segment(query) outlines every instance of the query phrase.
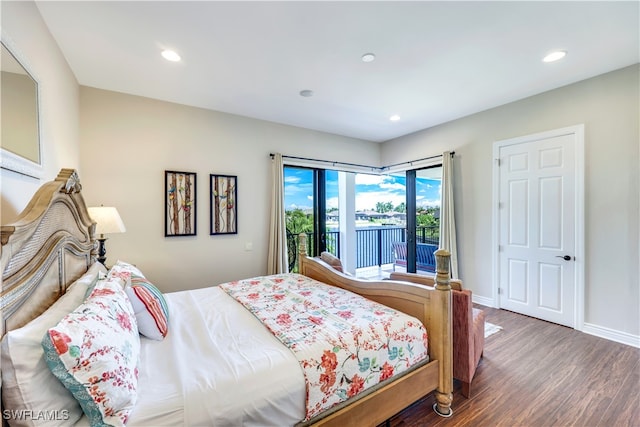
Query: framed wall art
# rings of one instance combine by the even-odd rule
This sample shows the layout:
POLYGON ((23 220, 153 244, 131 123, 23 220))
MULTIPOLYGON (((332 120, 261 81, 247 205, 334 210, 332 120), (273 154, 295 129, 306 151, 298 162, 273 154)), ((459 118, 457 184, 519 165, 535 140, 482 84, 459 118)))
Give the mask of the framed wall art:
POLYGON ((169 171, 165 171, 165 237, 182 236, 191 236, 196 235, 196 173, 189 172, 169 171))
POLYGON ((225 234, 237 234, 237 176, 210 174, 210 235, 225 234))

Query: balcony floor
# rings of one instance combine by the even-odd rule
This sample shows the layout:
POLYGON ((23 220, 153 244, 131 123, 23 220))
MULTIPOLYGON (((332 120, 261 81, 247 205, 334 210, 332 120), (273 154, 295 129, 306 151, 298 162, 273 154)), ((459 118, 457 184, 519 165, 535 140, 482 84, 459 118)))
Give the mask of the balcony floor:
MULTIPOLYGON (((375 280, 388 279, 390 274, 394 271, 393 264, 386 264, 381 266, 375 266, 360 268, 356 270, 355 276, 362 279, 375 280)), ((406 268, 399 266, 395 267, 395 271, 402 272, 406 272, 406 268)), ((435 274, 428 272, 418 270, 418 273, 432 276, 435 274)))
MULTIPOLYGON (((355 274, 357 278, 373 280, 388 279, 391 272, 393 272, 393 264, 387 264, 380 266, 375 266, 367 267, 356 269, 356 274, 355 274)), ((400 267, 396 267, 398 271, 405 271, 405 269, 400 267)))

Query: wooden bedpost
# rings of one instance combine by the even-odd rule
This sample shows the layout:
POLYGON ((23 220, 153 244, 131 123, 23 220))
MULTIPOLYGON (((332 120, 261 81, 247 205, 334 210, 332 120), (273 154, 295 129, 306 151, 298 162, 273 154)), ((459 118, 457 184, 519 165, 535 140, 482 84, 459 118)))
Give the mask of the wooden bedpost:
POLYGON ((437 350, 436 358, 440 361, 440 367, 439 386, 435 393, 436 401, 434 405, 434 410, 441 416, 448 417, 452 415, 451 405, 453 397, 452 393, 453 389, 452 319, 452 314, 450 276, 450 252, 443 249, 439 249, 434 254, 436 258, 436 284, 435 289, 437 290, 438 300, 436 309, 448 314, 449 319, 446 323, 441 325, 442 330, 438 331, 442 337, 443 347, 437 350))
POLYGON ((299 233, 298 237, 299 237, 298 249, 298 253, 299 257, 302 257, 307 255, 307 234, 305 233, 299 233))
POLYGON ((306 264, 307 252, 307 234, 303 232, 298 234, 298 245, 296 257, 297 257, 297 267, 299 273, 305 275, 306 268, 307 262, 306 264))

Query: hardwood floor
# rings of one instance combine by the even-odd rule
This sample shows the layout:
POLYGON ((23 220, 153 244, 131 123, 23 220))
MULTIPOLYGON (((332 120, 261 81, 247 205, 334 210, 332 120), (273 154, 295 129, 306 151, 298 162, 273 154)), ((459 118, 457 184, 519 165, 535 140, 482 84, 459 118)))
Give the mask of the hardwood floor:
POLYGON ((434 396, 428 396, 389 420, 390 427, 455 426, 604 426, 640 426, 640 349, 585 334, 572 329, 502 310, 480 307, 486 311, 488 322, 502 326, 503 330, 486 339, 484 353, 472 383, 470 400, 461 396, 459 383, 454 383, 453 417, 441 418, 432 411, 434 396))

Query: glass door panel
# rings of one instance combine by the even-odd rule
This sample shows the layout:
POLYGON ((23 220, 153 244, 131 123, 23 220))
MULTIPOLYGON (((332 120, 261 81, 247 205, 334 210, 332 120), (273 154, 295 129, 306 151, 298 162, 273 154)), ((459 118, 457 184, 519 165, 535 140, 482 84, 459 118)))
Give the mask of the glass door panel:
POLYGON ((298 237, 299 233, 306 233, 308 237, 307 241, 308 245, 307 250, 310 255, 314 246, 315 227, 314 200, 314 169, 300 168, 284 166, 284 198, 286 222, 289 271, 297 271, 298 237))
POLYGON ((392 250, 394 242, 406 242, 406 178, 404 173, 384 175, 357 173, 355 179, 355 195, 356 221, 355 225, 356 245, 356 261, 357 275, 364 277, 376 277, 370 274, 384 274, 381 270, 393 264, 394 256, 392 250))
POLYGON ((307 254, 315 256, 328 249, 333 253, 339 256, 338 183, 338 172, 329 170, 288 166, 284 166, 284 185, 288 256, 289 260, 289 271, 297 271, 298 236, 301 232, 307 234, 307 254))
POLYGON ((407 270, 417 272, 423 274, 435 274, 435 258, 433 254, 439 247, 439 221, 441 192, 442 168, 439 164, 438 166, 415 170, 415 191, 415 243, 416 247, 415 254, 415 270, 407 270))
POLYGON ((325 216, 326 220, 325 225, 325 250, 340 258, 340 215, 339 186, 338 181, 340 172, 333 170, 325 170, 325 216))

